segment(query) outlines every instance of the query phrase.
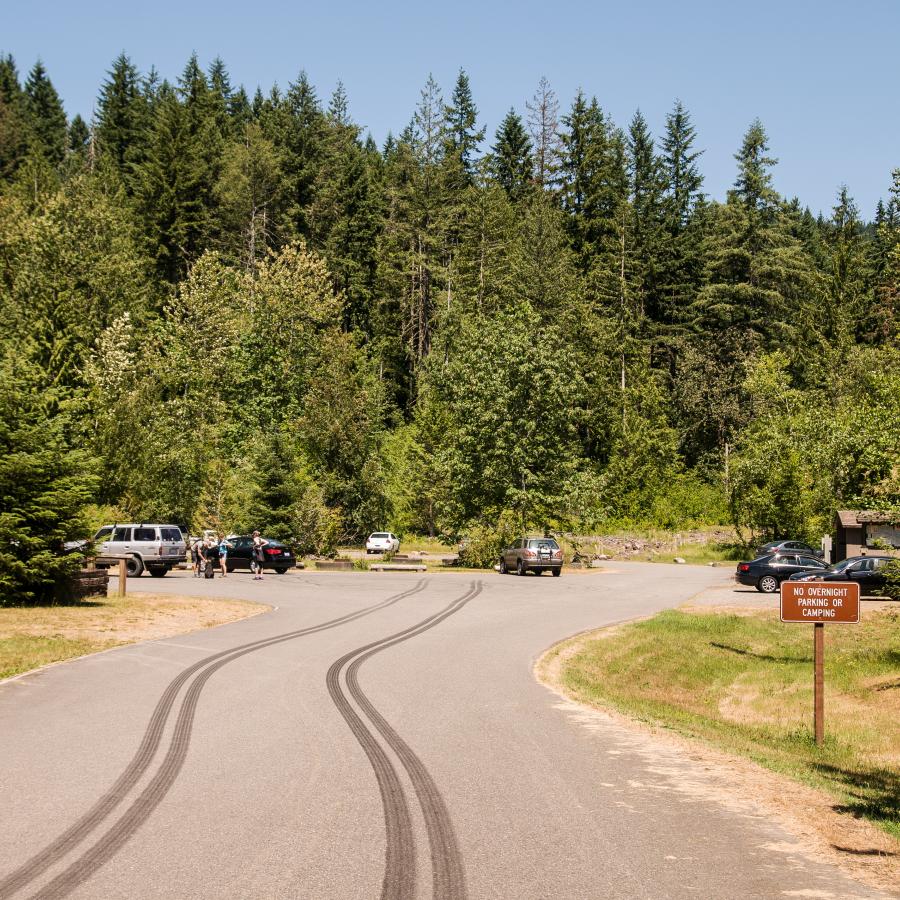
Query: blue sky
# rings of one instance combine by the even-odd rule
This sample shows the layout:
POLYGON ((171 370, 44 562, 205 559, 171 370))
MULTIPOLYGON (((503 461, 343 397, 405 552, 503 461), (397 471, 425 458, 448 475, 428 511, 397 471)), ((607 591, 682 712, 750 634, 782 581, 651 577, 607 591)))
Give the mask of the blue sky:
POLYGON ((467 0, 441 4, 403 2, 287 3, 270 0, 133 4, 84 0, 76 4, 52 1, 39 4, 7 3, 0 32, 0 50, 13 54, 23 76, 38 57, 42 58, 70 116, 77 112, 88 118, 110 62, 123 49, 142 71, 154 64, 163 76, 174 80, 193 50, 205 65, 218 54, 225 60, 235 84, 267 90, 275 81, 284 87, 303 68, 326 100, 339 79, 345 84, 353 117, 371 131, 380 144, 389 130, 398 131, 408 122, 429 72, 449 95, 459 67, 466 68, 489 139, 510 105, 523 113, 541 75, 547 76, 565 111, 579 85, 624 127, 639 106, 657 136, 676 97, 686 105, 697 129, 706 192, 721 199, 735 178, 734 154, 750 121, 759 116, 769 133, 778 190, 828 214, 840 184, 846 182, 865 218, 871 218, 878 197, 887 198, 892 169, 900 166, 900 53, 900 2, 896 0, 786 0, 745 3, 646 0, 627 9, 622 2, 474 2, 467 0))

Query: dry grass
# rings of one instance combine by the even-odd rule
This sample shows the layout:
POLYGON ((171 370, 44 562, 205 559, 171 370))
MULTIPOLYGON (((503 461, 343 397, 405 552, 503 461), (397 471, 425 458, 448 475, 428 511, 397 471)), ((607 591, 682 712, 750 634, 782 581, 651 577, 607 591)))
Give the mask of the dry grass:
POLYGON ((0 678, 9 677, 51 663, 137 641, 161 638, 222 624, 251 616, 267 610, 267 606, 243 601, 161 595, 137 592, 122 598, 110 597, 70 606, 0 608, 0 678))

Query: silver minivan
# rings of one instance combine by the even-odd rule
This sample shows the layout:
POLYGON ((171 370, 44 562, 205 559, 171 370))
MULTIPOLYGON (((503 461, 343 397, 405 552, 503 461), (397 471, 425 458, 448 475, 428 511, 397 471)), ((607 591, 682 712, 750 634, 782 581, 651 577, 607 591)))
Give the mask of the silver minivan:
POLYGON ((186 545, 183 534, 177 525, 133 523, 105 526, 96 533, 93 539, 95 551, 98 556, 126 556, 128 577, 139 577, 145 569, 154 577, 163 577, 174 565, 185 561, 186 545))

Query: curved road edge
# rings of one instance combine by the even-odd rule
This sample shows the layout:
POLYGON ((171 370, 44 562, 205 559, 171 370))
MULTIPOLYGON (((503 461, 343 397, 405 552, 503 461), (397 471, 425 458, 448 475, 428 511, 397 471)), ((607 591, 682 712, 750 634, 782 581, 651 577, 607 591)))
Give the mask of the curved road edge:
MULTIPOLYGON (((824 832, 827 824, 835 825, 848 836, 858 836, 859 842, 868 842, 875 827, 870 824, 834 811, 832 798, 817 790, 763 767, 744 757, 735 756, 701 740, 668 729, 663 725, 631 717, 612 706, 586 703, 573 696, 562 682, 561 667, 565 660, 579 651, 587 641, 628 624, 649 619, 654 616, 639 616, 580 631, 558 641, 543 650, 533 662, 532 673, 536 681, 563 701, 562 711, 593 727, 619 729, 689 757, 707 770, 713 769, 735 799, 751 796, 789 831, 807 856, 813 860, 829 864, 869 887, 888 892, 890 896, 900 897, 896 877, 896 861, 875 855, 849 859, 824 832), (786 797, 796 796, 798 792, 817 802, 787 804, 786 797), (769 786, 764 795, 759 791, 761 783, 769 786)), ((705 594, 722 589, 715 585, 697 592, 678 606, 687 605, 705 594)))

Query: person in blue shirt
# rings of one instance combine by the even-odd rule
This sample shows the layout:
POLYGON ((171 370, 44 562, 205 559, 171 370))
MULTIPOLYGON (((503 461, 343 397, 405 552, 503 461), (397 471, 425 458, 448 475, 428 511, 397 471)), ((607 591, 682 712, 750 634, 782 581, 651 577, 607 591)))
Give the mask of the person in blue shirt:
POLYGON ((226 540, 224 535, 220 535, 218 550, 219 560, 222 577, 227 577, 227 557, 229 549, 233 546, 230 542, 226 540))

